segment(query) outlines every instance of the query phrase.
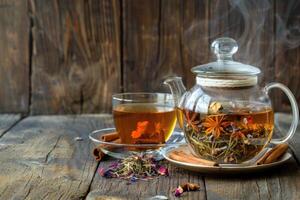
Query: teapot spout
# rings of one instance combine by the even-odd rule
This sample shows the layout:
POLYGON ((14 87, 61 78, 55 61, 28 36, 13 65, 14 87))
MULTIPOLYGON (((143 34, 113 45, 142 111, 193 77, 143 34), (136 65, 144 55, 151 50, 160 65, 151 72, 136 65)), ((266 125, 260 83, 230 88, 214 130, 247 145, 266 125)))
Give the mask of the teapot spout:
POLYGON ((164 82, 164 84, 168 85, 170 89, 174 99, 175 105, 175 106, 179 106, 181 96, 186 92, 186 89, 182 81, 182 78, 180 77, 169 77, 171 78, 167 78, 164 82))

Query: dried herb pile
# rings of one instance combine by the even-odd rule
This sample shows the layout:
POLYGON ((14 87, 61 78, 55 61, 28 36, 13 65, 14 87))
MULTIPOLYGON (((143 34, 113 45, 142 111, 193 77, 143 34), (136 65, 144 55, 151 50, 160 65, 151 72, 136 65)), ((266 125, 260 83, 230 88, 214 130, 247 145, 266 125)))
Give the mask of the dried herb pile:
POLYGON ((160 175, 163 176, 167 176, 169 175, 168 170, 167 168, 161 165, 151 157, 147 155, 143 156, 138 156, 132 155, 134 156, 131 156, 113 163, 107 169, 101 168, 100 167, 98 171, 100 175, 106 178, 118 178, 128 180, 130 184, 131 183, 136 181, 140 179, 141 180, 146 180, 151 179, 160 175))

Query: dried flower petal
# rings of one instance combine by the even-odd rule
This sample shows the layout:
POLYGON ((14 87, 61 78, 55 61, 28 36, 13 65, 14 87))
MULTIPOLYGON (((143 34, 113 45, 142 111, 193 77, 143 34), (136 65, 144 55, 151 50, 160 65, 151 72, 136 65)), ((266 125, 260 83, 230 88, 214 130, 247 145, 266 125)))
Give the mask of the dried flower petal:
POLYGON ((160 123, 158 122, 159 123, 155 123, 155 133, 160 133, 162 128, 160 123))
POLYGON ((143 122, 138 122, 137 125, 137 129, 133 131, 132 132, 131 134, 132 138, 137 138, 141 137, 141 136, 146 130, 149 123, 149 121, 141 121, 143 122))
POLYGON ((215 114, 219 112, 219 111, 223 109, 222 104, 218 102, 212 102, 209 107, 208 113, 209 112, 211 114, 215 114))
POLYGON ((119 163, 118 162, 114 162, 108 167, 110 168, 114 168, 118 167, 119 163))
POLYGON ((111 169, 109 169, 105 170, 104 168, 100 168, 98 171, 98 172, 102 177, 111 178, 115 177, 116 176, 112 173, 111 169))
POLYGON ((105 170, 105 169, 101 167, 101 168, 98 169, 98 173, 102 176, 104 176, 105 170))
POLYGON ((189 111, 186 110, 185 112, 185 116, 187 125, 191 127, 193 130, 198 131, 199 131, 199 127, 200 121, 195 119, 197 115, 197 113, 193 113, 193 114, 189 111), (192 116, 189 115, 192 114, 192 116))
POLYGON ((175 190, 175 197, 180 197, 184 192, 191 191, 196 191, 200 189, 200 186, 198 184, 190 183, 184 183, 186 184, 182 184, 178 186, 175 190))
POLYGON ((158 174, 161 175, 168 176, 169 174, 168 169, 166 167, 162 166, 160 166, 157 171, 158 171, 158 174))
POLYGON ((130 182, 135 182, 139 179, 137 177, 133 176, 130 178, 130 182))
POLYGON ((180 197, 183 193, 184 191, 182 187, 180 186, 176 188, 175 193, 175 197, 180 197))
POLYGON ((224 121, 223 121, 225 117, 224 116, 224 115, 217 116, 213 115, 215 116, 210 116, 204 119, 206 120, 201 124, 206 128, 205 133, 207 135, 212 134, 215 138, 219 138, 222 132, 224 132, 223 125, 224 121))

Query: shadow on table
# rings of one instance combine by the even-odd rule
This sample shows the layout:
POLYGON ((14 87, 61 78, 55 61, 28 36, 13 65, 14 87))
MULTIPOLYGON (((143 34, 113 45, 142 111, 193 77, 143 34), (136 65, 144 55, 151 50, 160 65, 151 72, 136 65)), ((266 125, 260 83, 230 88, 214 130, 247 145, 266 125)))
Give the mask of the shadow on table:
POLYGON ((273 168, 267 169, 263 169, 262 171, 254 172, 250 172, 232 173, 227 173, 225 174, 220 172, 220 173, 217 172, 213 174, 209 173, 205 174, 202 174, 203 176, 211 178, 221 178, 219 177, 226 178, 243 178, 243 180, 248 179, 248 180, 252 179, 265 178, 276 176, 291 176, 294 174, 299 173, 299 167, 293 157, 291 160, 281 165, 272 167, 273 168))

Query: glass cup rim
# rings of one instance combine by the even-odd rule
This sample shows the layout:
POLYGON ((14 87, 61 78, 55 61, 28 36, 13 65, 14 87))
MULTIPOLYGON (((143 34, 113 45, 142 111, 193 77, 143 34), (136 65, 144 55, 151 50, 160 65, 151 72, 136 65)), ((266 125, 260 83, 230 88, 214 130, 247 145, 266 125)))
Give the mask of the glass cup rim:
MULTIPOLYGON (((106 142, 103 140, 102 140, 100 136, 110 132, 115 132, 116 130, 115 126, 110 128, 106 128, 95 130, 89 133, 88 138, 92 141, 97 145, 107 145, 122 147, 148 147, 152 148, 163 147, 169 147, 177 145, 184 144, 183 141, 185 141, 184 138, 184 133, 180 131, 176 130, 176 128, 174 128, 175 134, 178 135, 182 135, 183 139, 178 142, 176 141, 171 141, 173 143, 170 143, 170 139, 164 143, 156 143, 140 144, 120 143, 110 142, 106 142)), ((105 146, 103 146, 104 149, 105 146)))
MULTIPOLYGON (((163 100, 164 101, 174 101, 173 95, 171 93, 155 92, 126 92, 124 93, 116 93, 112 95, 112 99, 118 101, 125 101, 132 102, 135 98, 128 98, 124 97, 127 95, 131 95, 135 96, 140 95, 150 95, 166 96, 169 98, 165 99, 158 99, 154 102, 159 102, 163 100)), ((147 98, 148 97, 145 97, 145 102, 147 98)))

